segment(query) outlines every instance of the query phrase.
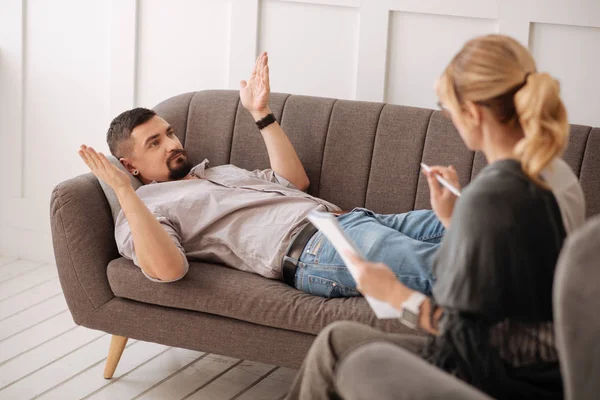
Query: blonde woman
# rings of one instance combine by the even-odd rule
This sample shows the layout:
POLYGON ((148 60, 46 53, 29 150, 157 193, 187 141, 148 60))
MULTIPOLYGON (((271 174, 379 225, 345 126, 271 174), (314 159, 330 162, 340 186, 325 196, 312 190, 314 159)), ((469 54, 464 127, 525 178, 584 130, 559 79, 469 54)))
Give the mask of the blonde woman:
POLYGON ((468 41, 450 63, 435 86, 441 107, 453 121, 467 147, 484 152, 489 164, 463 192, 460 199, 438 184, 434 174, 439 174, 458 187, 458 180, 454 168, 436 167, 427 174, 433 210, 448 229, 435 259, 433 296, 428 298, 404 286, 386 265, 354 260, 361 272, 356 284, 361 292, 388 302, 402 311, 404 323, 429 333, 427 337, 383 333, 367 326, 349 322, 338 322, 328 327, 317 337, 288 395, 289 399, 363 398, 361 388, 373 399, 386 390, 392 399, 402 394, 402 367, 389 361, 397 351, 397 361, 408 350, 496 398, 562 398, 562 384, 553 332, 552 287, 555 265, 567 232, 582 224, 585 215, 582 191, 577 179, 560 157, 569 141, 567 115, 559 94, 559 85, 549 74, 537 72, 534 60, 528 51, 514 39, 500 35, 488 35, 468 41), (349 379, 337 376, 345 362, 378 341, 389 343, 379 362, 371 358, 362 372, 349 379), (371 385, 375 376, 379 377, 376 385, 371 385))

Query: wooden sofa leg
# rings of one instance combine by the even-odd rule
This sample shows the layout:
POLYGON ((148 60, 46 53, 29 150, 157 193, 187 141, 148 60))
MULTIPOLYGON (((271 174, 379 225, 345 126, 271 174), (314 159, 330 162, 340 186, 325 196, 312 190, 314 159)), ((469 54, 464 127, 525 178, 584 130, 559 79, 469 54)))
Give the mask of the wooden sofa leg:
POLYGON ((129 338, 120 336, 114 335, 113 334, 110 346, 109 352, 104 371, 104 379, 111 379, 115 371, 124 349, 129 338))

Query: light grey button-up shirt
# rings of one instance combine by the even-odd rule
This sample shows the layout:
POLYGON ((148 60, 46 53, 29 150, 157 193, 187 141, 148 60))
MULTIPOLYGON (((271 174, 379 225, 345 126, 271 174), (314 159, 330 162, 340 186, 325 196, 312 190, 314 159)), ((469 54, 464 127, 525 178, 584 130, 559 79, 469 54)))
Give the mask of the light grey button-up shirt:
MULTIPOLYGON (((224 264, 234 268, 259 274, 268 278, 281 279, 281 265, 282 259, 293 235, 306 224, 306 216, 313 211, 323 211, 336 212, 341 210, 337 206, 298 190, 294 185, 270 169, 249 171, 230 165, 207 168, 208 160, 204 160, 190 171, 194 179, 148 184, 139 188, 136 193, 156 217, 185 257, 224 264)), ((139 266, 128 221, 122 211, 116 221, 115 236, 120 254, 139 266)), ((146 275, 151 280, 161 282, 146 275)))

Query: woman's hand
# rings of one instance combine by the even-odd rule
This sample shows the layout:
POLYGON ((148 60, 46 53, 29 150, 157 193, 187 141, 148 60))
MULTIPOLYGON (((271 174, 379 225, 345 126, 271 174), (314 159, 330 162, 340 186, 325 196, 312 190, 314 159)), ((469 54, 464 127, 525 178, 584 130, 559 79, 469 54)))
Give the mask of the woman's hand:
POLYGON ((397 298, 399 292, 411 291, 401 283, 390 268, 386 265, 382 263, 374 263, 366 261, 359 257, 351 253, 346 254, 359 274, 356 277, 357 288, 363 295, 372 297, 390 303, 393 298, 397 298))
POLYGON ((449 227, 457 196, 448 189, 440 184, 434 176, 439 175, 446 180, 456 188, 460 190, 460 183, 456 171, 453 166, 446 167, 436 166, 432 166, 429 171, 422 171, 427 177, 430 193, 430 202, 435 213, 447 229, 449 227))
POLYGON ((244 107, 251 113, 255 120, 260 120, 272 112, 269 107, 270 95, 270 86, 268 60, 267 52, 263 52, 257 59, 249 80, 240 82, 240 99, 244 107))
MULTIPOLYGON (((377 299, 386 302, 397 309, 401 310, 402 305, 415 291, 407 287, 399 281, 391 269, 383 263, 374 263, 368 262, 357 256, 352 253, 347 252, 345 254, 356 269, 358 274, 355 278, 357 283, 357 289, 365 296, 369 296, 377 299)), ((437 326, 431 326, 430 321, 431 303, 427 300, 421 305, 421 313, 419 323, 419 327, 433 334, 439 334, 437 326)), ((433 316, 436 323, 441 318, 442 311, 440 307, 433 316)))
POLYGON ((97 153, 93 148, 82 145, 78 153, 95 176, 103 181, 111 187, 116 192, 125 187, 131 187, 131 182, 129 176, 124 172, 112 164, 110 162, 102 153, 97 153))

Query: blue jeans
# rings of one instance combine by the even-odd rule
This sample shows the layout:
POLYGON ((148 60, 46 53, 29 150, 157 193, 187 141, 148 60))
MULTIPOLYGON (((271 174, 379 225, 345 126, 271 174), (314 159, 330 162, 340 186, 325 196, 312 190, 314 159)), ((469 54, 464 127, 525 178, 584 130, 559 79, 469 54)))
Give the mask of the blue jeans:
MULTIPOLYGON (((431 210, 420 210, 401 214, 381 215, 362 208, 356 208, 351 212, 338 217, 338 221, 345 232, 356 244, 368 261, 381 262, 389 266, 404 285, 430 296, 433 282, 432 267, 434 255, 445 232, 444 226, 431 210)), ((298 262, 295 278, 295 287, 304 292, 324 297, 345 297, 360 296, 353 278, 333 246, 321 232, 316 232, 306 245, 298 262)))

